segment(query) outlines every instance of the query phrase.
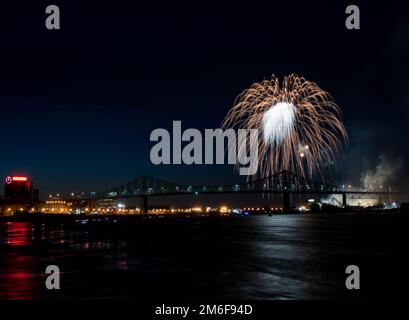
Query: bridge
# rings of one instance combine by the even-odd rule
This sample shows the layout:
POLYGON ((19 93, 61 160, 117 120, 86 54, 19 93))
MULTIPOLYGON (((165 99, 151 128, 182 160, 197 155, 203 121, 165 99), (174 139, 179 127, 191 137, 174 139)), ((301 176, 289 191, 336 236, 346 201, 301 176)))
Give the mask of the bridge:
POLYGON ((260 179, 237 184, 225 185, 190 185, 173 183, 144 175, 134 179, 122 185, 97 194, 91 199, 111 199, 140 198, 144 201, 142 211, 147 213, 149 207, 147 198, 159 196, 194 195, 229 194, 278 194, 282 195, 283 207, 284 212, 289 212, 291 207, 291 194, 314 195, 342 195, 342 206, 347 207, 347 199, 375 199, 384 195, 408 195, 409 193, 391 192, 361 191, 341 190, 336 186, 331 184, 319 182, 300 176, 294 174, 288 171, 281 171, 279 173, 260 179))

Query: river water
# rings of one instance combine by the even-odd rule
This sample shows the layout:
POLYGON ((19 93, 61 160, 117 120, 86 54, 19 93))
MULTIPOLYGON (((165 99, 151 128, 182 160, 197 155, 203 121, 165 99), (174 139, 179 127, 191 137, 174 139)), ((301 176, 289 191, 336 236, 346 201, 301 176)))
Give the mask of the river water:
POLYGON ((148 218, 118 220, 110 219, 65 221, 53 220, 30 222, 26 221, 0 222, 0 299, 137 299, 341 299, 400 298, 409 284, 407 254, 409 216, 397 214, 306 214, 299 215, 253 216, 244 217, 148 218), (47 290, 45 286, 46 275, 45 270, 48 265, 57 265, 61 273, 61 290, 47 290), (357 265, 360 269, 360 290, 349 291, 345 287, 345 270, 348 265, 357 265))

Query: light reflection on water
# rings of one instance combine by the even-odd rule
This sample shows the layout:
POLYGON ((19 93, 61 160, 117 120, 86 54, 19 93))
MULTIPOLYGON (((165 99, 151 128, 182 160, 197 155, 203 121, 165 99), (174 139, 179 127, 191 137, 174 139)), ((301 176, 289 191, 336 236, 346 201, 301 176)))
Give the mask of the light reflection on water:
POLYGON ((261 216, 255 217, 168 219, 153 219, 114 223, 107 221, 91 221, 85 225, 77 223, 56 223, 0 222, 0 299, 129 298, 161 298, 298 299, 331 298, 345 297, 344 282, 344 267, 352 262, 371 265, 373 261, 394 259, 401 233, 399 228, 405 228, 407 220, 402 221, 402 217, 330 215, 304 216, 294 215, 278 215, 271 217, 261 216), (51 264, 59 266, 62 273, 60 292, 51 292, 45 289, 45 267, 51 264), (379 236, 380 230, 385 231, 386 224, 388 234, 382 240, 379 236))
POLYGON ((5 245, 11 247, 11 250, 2 250, 4 253, 1 258, 0 277, 0 298, 17 300, 30 299, 35 287, 34 271, 35 259, 34 257, 20 252, 17 247, 21 247, 30 246, 32 243, 31 233, 32 231, 30 223, 24 222, 9 222, 2 225, 1 241, 2 247, 5 245))
POLYGON ((7 222, 6 225, 6 231, 5 236, 4 238, 6 243, 11 246, 22 246, 27 245, 30 243, 31 227, 30 223, 26 222, 7 222))

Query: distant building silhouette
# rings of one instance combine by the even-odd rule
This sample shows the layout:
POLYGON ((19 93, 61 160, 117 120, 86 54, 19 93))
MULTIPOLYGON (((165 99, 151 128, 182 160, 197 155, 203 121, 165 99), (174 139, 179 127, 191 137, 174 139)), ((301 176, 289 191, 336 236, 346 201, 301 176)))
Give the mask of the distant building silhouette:
POLYGON ((31 206, 39 202, 39 190, 33 188, 33 184, 27 176, 8 176, 5 178, 4 197, 0 201, 0 214, 13 214, 16 212, 24 212, 28 211, 31 206))

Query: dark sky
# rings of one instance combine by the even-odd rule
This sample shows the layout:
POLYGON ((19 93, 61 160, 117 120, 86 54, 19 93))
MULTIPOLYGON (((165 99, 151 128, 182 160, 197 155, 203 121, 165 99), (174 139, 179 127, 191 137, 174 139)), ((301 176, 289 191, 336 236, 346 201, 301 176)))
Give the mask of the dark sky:
POLYGON ((132 1, 87 2, 83 1, 19 2, 14 5, 0 4, 0 96, 2 151, 0 176, 19 173, 29 174, 43 194, 51 192, 100 191, 145 174, 176 182, 217 184, 240 180, 231 166, 153 166, 149 159, 150 146, 149 135, 153 129, 171 126, 173 120, 182 120, 183 128, 217 128, 232 105, 236 96, 253 82, 269 78, 273 73, 281 77, 294 72, 316 82, 331 93, 342 110, 349 137, 349 145, 338 162, 334 177, 337 182, 359 185, 361 176, 365 171, 374 169, 381 159, 400 169, 387 181, 397 189, 408 185, 409 153, 408 130, 409 108, 409 9, 390 1, 379 5, 353 0, 361 9, 361 30, 350 31, 345 28, 345 7, 352 2, 270 1, 263 2, 248 1, 244 6, 236 2, 212 5, 191 1, 189 5, 155 2, 148 6, 132 1), (50 31, 45 28, 45 7, 50 4, 58 4, 61 11, 61 30, 50 31))

